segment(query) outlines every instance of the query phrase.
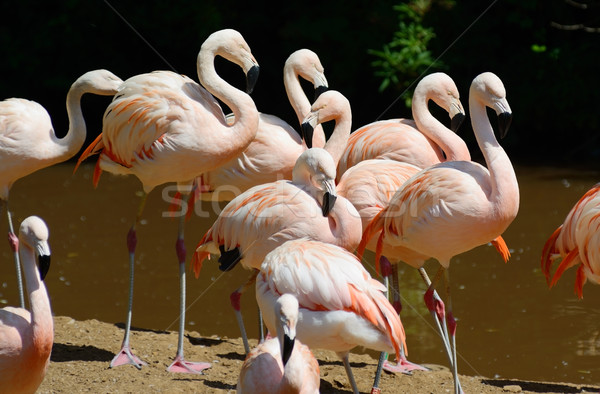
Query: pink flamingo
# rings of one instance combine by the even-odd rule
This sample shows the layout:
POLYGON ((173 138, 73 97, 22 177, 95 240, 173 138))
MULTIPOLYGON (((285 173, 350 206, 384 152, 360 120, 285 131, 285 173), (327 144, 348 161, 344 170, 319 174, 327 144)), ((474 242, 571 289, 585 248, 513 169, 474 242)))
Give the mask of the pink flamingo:
POLYGON ((48 242, 48 229, 43 220, 35 216, 30 216, 21 223, 19 237, 22 246, 19 251, 21 256, 31 311, 22 308, 6 307, 0 310, 0 387, 2 392, 13 393, 34 393, 44 379, 49 362, 53 343, 53 319, 48 295, 43 280, 47 273, 50 265, 50 250, 48 242))
POLYGON ((25 304, 18 253, 17 238, 14 234, 11 214, 8 205, 9 192, 15 181, 36 171, 67 160, 75 155, 81 149, 86 137, 86 127, 80 104, 81 98, 86 92, 101 95, 114 95, 123 81, 107 70, 96 70, 85 73, 73 83, 67 95, 66 104, 69 123, 69 129, 63 138, 57 138, 48 112, 39 104, 33 101, 17 98, 11 98, 0 102, 0 199, 6 206, 9 228, 9 240, 14 256, 18 279, 18 289, 22 309, 25 304))
POLYGON ((448 129, 431 114, 428 109, 428 103, 431 99, 450 114, 452 130, 457 130, 465 116, 456 85, 450 77, 443 73, 434 73, 426 76, 418 83, 413 96, 412 110, 414 121, 409 119, 394 119, 378 121, 365 125, 354 131, 351 135, 343 155, 338 165, 337 174, 338 179, 350 168, 361 161, 369 159, 389 159, 409 163, 421 168, 426 168, 434 164, 448 160, 470 160, 470 156, 466 145, 463 140, 448 129))
MULTIPOLYGON (((338 158, 350 132, 351 114, 348 100, 338 92, 331 90, 320 95, 313 105, 313 111, 307 115, 303 128, 310 129, 317 119, 326 121, 335 119, 336 126, 325 148, 311 148, 301 154, 293 170, 292 181, 282 180, 253 187, 235 198, 227 204, 199 243, 192 263, 197 277, 203 260, 211 254, 220 254, 221 270, 230 270, 239 260, 244 268, 258 270, 267 253, 287 240, 304 237, 330 242, 352 251, 358 246, 362 233, 361 221, 356 209, 344 198, 336 197, 335 184, 336 157, 338 158)), ((240 310, 240 299, 242 294, 255 280, 256 270, 249 280, 230 296, 241 331, 246 353, 250 350, 247 341, 240 310)))
POLYGON ((519 203, 519 194, 517 180, 509 158, 496 139, 486 113, 486 106, 493 108, 499 116, 501 136, 505 136, 512 116, 503 84, 497 76, 491 73, 482 73, 474 79, 470 88, 469 105, 472 123, 475 135, 488 167, 469 161, 448 161, 423 170, 411 177, 393 196, 387 208, 383 209, 365 230, 358 252, 361 256, 367 243, 374 234, 379 232, 376 261, 384 243, 409 250, 414 257, 403 256, 402 260, 416 267, 421 267, 426 258, 433 257, 440 263, 440 268, 425 294, 425 301, 433 316, 444 321, 444 306, 434 299, 433 292, 438 281, 443 276, 446 283, 448 313, 446 315, 452 350, 452 365, 456 393, 461 391, 457 373, 455 337, 456 323, 453 316, 449 287, 448 268, 452 257, 495 239, 507 228, 517 214, 519 203))
POLYGON ((355 347, 359 346, 380 351, 400 353, 400 347, 406 348, 404 329, 398 315, 384 294, 386 287, 371 277, 354 254, 336 245, 309 239, 299 239, 286 242, 269 253, 262 264, 256 283, 256 298, 270 333, 275 332, 276 322, 273 307, 277 299, 283 294, 292 293, 299 301, 299 316, 297 324, 297 338, 312 349, 320 348, 334 351, 342 358, 353 392, 358 393, 349 362, 349 351, 355 347))
MULTIPOLYGON (((239 65, 247 75, 249 90, 254 86, 258 73, 258 65, 242 35, 235 30, 227 29, 212 33, 202 45, 198 58, 198 77, 206 89, 185 76, 167 71, 157 71, 132 77, 125 81, 105 113, 102 133, 86 150, 79 159, 78 164, 91 154, 101 152, 93 175, 95 186, 102 170, 124 175, 133 174, 142 182, 144 192, 135 221, 127 236, 130 261, 130 286, 127 321, 121 350, 111 362, 111 367, 130 363, 139 368, 144 363, 131 352, 129 341, 132 309, 134 261, 136 242, 136 226, 139 222, 148 193, 156 186, 169 182, 176 182, 179 193, 184 193, 186 202, 193 180, 199 174, 224 164, 241 153, 256 136, 258 125, 258 111, 249 95, 235 88, 219 77, 214 68, 214 57, 219 55, 239 65), (216 98, 221 100, 234 111, 236 121, 229 126, 216 98)), ((170 372, 198 373, 211 365, 205 363, 194 363, 185 360, 183 354, 183 338, 185 319, 185 264, 186 254, 183 235, 184 219, 183 214, 180 219, 176 248, 179 264, 180 292, 180 317, 178 346, 175 361, 167 368, 170 372)))
POLYGON ((308 347, 296 339, 296 326, 298 319, 299 307, 298 300, 291 294, 283 294, 275 301, 274 312, 277 337, 265 340, 250 352, 243 363, 237 386, 237 392, 242 394, 261 393, 299 393, 303 394, 318 393, 320 384, 320 375, 318 362, 308 347))
MULTIPOLYGON (((291 126, 280 118, 269 114, 259 113, 259 125, 257 134, 255 138, 242 153, 223 165, 213 170, 201 174, 197 180, 200 200, 210 200, 229 201, 239 194, 256 185, 272 182, 281 179, 291 179, 293 168, 298 157, 306 148, 298 132, 291 126)), ((301 123, 310 110, 310 103, 300 84, 299 76, 313 83, 317 95, 328 88, 327 81, 324 74, 324 70, 317 55, 308 49, 301 49, 292 53, 285 62, 284 71, 284 83, 289 100, 301 123)), ((323 147, 325 142, 324 130, 320 127, 316 130, 314 146, 323 147)), ((235 116, 227 116, 228 121, 234 122, 235 116)))
POLYGON ((593 283, 600 284, 600 230, 600 182, 582 196, 568 214, 562 225, 557 228, 545 244, 542 253, 541 265, 549 286, 554 286, 565 271, 569 268, 578 265, 575 284, 575 292, 579 299, 583 298, 583 287, 588 279, 593 283), (558 259, 562 259, 552 278, 550 272, 553 262, 558 259))

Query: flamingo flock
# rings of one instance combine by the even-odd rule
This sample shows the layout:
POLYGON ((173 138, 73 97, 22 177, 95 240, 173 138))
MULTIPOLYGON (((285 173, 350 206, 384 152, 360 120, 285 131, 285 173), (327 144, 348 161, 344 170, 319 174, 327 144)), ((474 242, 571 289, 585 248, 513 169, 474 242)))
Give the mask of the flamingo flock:
MULTIPOLYGON (((33 216, 24 220, 16 237, 7 201, 12 183, 38 170, 73 157, 81 149, 87 133, 79 100, 84 93, 114 96, 105 111, 101 133, 80 155, 74 169, 91 156, 98 155, 92 182, 96 187, 102 172, 135 176, 142 184, 142 197, 126 238, 129 255, 129 290, 123 340, 109 367, 131 365, 140 370, 146 363, 134 354, 130 339, 133 310, 137 228, 142 220, 147 195, 162 184, 175 183, 183 205, 199 200, 226 201, 226 205, 194 249, 190 264, 196 276, 200 276, 203 262, 216 255, 222 271, 233 269, 237 263, 251 272, 249 280, 234 290, 231 297, 247 355, 239 374, 238 393, 279 392, 316 393, 319 389, 319 364, 311 349, 327 349, 336 352, 343 362, 352 392, 359 393, 349 360, 352 349, 358 346, 383 352, 380 366, 388 372, 405 374, 428 369, 407 361, 408 347, 413 346, 400 318, 401 310, 398 266, 401 261, 418 269, 427 286, 422 296, 437 328, 452 371, 455 393, 461 393, 456 344, 457 321, 454 316, 449 271, 452 257, 492 242, 506 262, 511 254, 502 236, 519 212, 519 189, 512 163, 496 138, 486 108, 496 112, 501 138, 506 136, 513 116, 504 83, 490 71, 475 76, 469 89, 468 112, 484 165, 474 162, 465 142, 455 133, 466 115, 455 83, 446 73, 433 73, 422 78, 413 94, 413 119, 393 119, 374 122, 352 131, 352 105, 341 92, 329 89, 323 66, 317 54, 305 48, 292 53, 284 64, 284 86, 299 122, 292 126, 276 116, 259 112, 251 96, 258 77, 259 65, 243 36, 232 28, 213 32, 202 44, 197 59, 197 80, 168 71, 155 71, 122 80, 107 70, 89 71, 74 82, 66 98, 70 127, 64 139, 55 137, 49 114, 37 103, 20 98, 0 101, 0 197, 6 208, 9 225, 9 241, 14 256, 21 307, 0 309, 0 387, 10 392, 35 392, 46 374, 53 340, 53 324, 49 298, 43 281, 49 265, 48 228, 42 219, 33 216), (241 294, 255 285, 257 304, 269 333, 256 348, 250 349, 239 306, 241 294), (247 91, 240 90, 220 77, 213 64, 217 55, 239 66, 247 77, 247 91), (428 112, 432 100, 450 115, 450 129, 428 112), (361 262, 366 249, 375 253, 375 277, 361 262), (422 265, 432 257, 441 266, 431 280, 422 265), (313 84, 316 95, 312 105, 303 90, 299 77, 313 84), (328 139, 321 124, 336 122, 328 139), (396 364, 385 361, 387 354, 395 354, 396 364), (221 102, 232 112, 227 116, 221 102)), ((575 290, 580 299, 585 281, 600 283, 600 183, 578 201, 561 226, 551 235, 542 251, 542 269, 551 287, 569 267, 578 266, 575 290), (555 260, 562 260, 552 276, 551 269, 555 260)), ((175 240, 180 290, 178 345, 168 372, 197 374, 210 373, 210 363, 187 360, 184 355, 187 253, 184 241, 185 215, 181 215, 175 240)), ((374 373, 373 391, 377 391, 379 368, 374 373)))

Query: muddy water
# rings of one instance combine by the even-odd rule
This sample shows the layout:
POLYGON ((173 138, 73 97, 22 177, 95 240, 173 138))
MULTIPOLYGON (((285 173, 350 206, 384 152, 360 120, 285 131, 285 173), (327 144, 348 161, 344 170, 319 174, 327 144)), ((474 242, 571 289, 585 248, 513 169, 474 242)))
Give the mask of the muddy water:
MULTIPOLYGON (((567 272, 555 288, 548 290, 540 268, 540 253, 545 240, 562 221, 570 208, 588 188, 600 180, 600 173, 548 168, 518 168, 521 195, 520 214, 504 235, 512 253, 512 259, 505 265, 491 246, 482 246, 455 258, 450 268, 455 314, 458 320, 457 339, 460 372, 465 374, 538 380, 600 383, 600 287, 588 283, 584 288, 584 300, 578 300, 573 292, 574 272, 567 272)), ((132 177, 118 177, 103 173, 97 190, 92 187, 92 164, 85 165, 72 175, 73 163, 68 163, 41 171, 17 182, 12 189, 10 207, 17 223, 32 213, 44 218, 50 227, 53 258, 47 281, 54 314, 83 319, 93 318, 113 323, 124 322, 128 285, 128 260, 125 237, 138 205, 140 183, 132 177)), ((149 196, 143 222, 138 231, 138 243, 133 320, 133 326, 156 329, 177 329, 178 307, 178 268, 174 249, 177 221, 162 216, 168 206, 164 198, 173 194, 172 187, 157 189, 149 196)), ((188 271, 188 329, 207 335, 240 336, 227 296, 248 277, 249 272, 239 268, 224 274, 219 272, 214 261, 206 263, 198 280, 188 271)), ((418 274, 409 267, 402 267, 403 322, 407 331, 409 359, 415 362, 447 365, 440 341, 431 325, 432 321, 422 301, 424 287, 418 274)), ((203 203, 186 226, 186 245, 190 252, 212 222, 221 204, 203 203)), ((0 305, 17 303, 15 276, 11 255, 7 244, 0 244, 3 262, 0 266, 0 305)), ((252 288, 242 302, 249 335, 255 338, 258 332, 254 293, 252 288)), ((430 262, 425 266, 432 275, 437 268, 436 263, 430 262)), ((0 230, 5 233, 7 226, 3 210, 0 230)))

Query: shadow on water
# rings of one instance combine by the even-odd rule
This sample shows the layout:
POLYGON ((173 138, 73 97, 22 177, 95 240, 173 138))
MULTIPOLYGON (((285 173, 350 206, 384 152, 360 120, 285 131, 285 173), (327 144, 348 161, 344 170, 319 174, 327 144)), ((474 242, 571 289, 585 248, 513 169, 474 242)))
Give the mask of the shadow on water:
MULTIPOLYGON (((513 256, 505 265, 492 246, 485 245, 453 258, 450 268, 454 308, 457 324, 458 369, 460 373, 499 379, 509 378, 527 381, 568 382, 591 385, 600 383, 600 307, 600 286, 585 285, 583 300, 578 300, 573 292, 575 273, 569 270, 554 288, 549 290, 539 266, 542 246, 581 195, 600 180, 600 174, 574 169, 516 168, 521 197, 519 215, 503 235, 513 256)), ((96 190, 92 185, 93 164, 86 163, 73 175, 73 164, 67 163, 40 171, 16 182, 11 191, 10 207, 16 224, 32 213, 41 216, 49 224, 53 263, 46 280, 54 314, 79 319, 96 319, 115 324, 125 320, 129 282, 126 234, 133 221, 139 200, 140 182, 133 178, 103 175, 96 190)), ((142 222, 139 226, 132 325, 160 333, 178 328, 179 286, 177 258, 175 252, 177 221, 163 216, 170 205, 166 202, 173 185, 155 190, 149 195, 142 222)), ((210 347, 212 336, 238 338, 239 331, 229 299, 230 293, 246 281, 249 273, 238 267, 227 273, 219 272, 214 258, 205 262, 198 280, 187 268, 187 330, 197 332, 191 340, 210 347)), ((401 266, 402 320, 406 330, 410 361, 422 364, 448 365, 441 343, 423 301, 425 287, 417 271, 407 266, 401 266)), ((185 241, 189 260, 197 244, 224 204, 201 203, 186 224, 185 241)), ((6 243, 0 249, 4 263, 0 265, 0 302, 2 306, 17 304, 16 282, 10 249, 6 243)), ((254 288, 242 296, 242 309, 249 338, 259 337, 254 288)), ((113 354, 99 349, 96 355, 103 361, 111 360, 113 354)), ((431 276, 437 269, 437 263, 429 262, 424 266, 431 276)), ((367 266, 372 274, 373 254, 367 254, 367 266)), ((3 211, 0 231, 6 233, 7 225, 3 211)))

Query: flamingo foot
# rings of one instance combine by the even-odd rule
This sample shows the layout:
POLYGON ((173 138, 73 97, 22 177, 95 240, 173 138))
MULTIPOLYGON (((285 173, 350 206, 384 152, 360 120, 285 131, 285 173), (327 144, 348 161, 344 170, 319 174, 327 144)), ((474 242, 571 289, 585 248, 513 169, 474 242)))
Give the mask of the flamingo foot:
POLYGON ((383 365, 383 369, 387 372, 392 373, 401 373, 411 375, 413 371, 417 370, 424 371, 429 371, 430 369, 417 364, 411 362, 404 358, 399 360, 399 362, 395 365, 386 360, 383 365))
POLYGON ((168 372, 179 373, 183 373, 202 374, 202 371, 206 369, 211 367, 211 363, 199 362, 193 362, 184 360, 183 357, 178 355, 173 362, 167 369, 168 372))
POLYGON ((117 366, 130 364, 135 366, 136 368, 141 370, 142 366, 148 364, 143 361, 133 354, 129 346, 123 346, 119 353, 115 356, 111 362, 110 368, 118 367, 117 366))

